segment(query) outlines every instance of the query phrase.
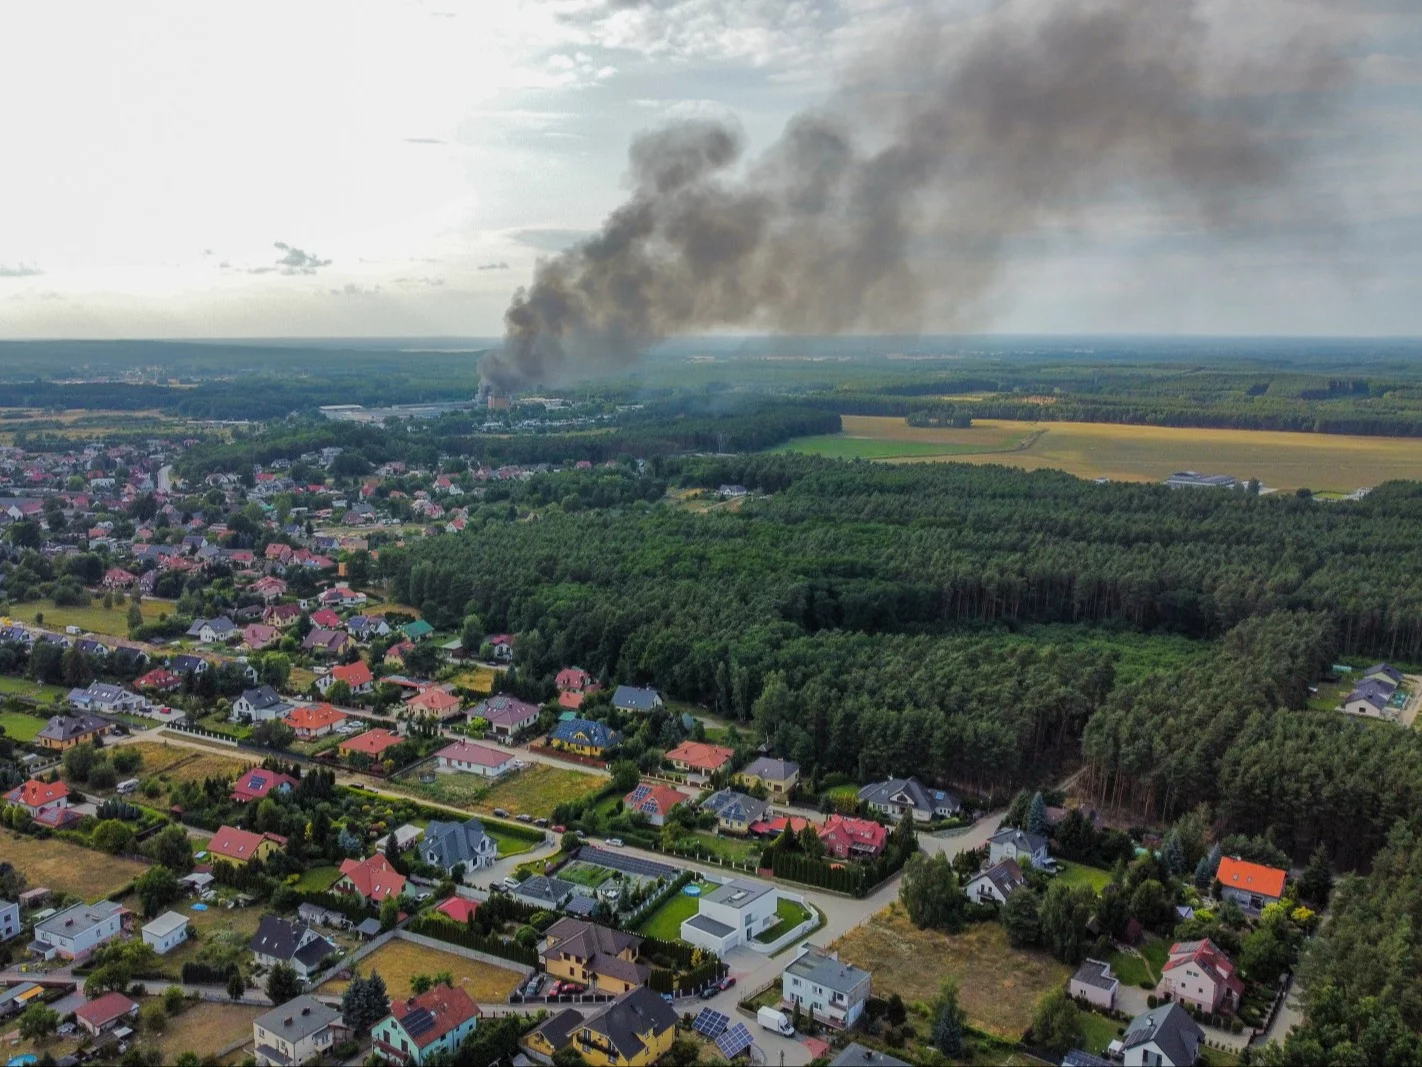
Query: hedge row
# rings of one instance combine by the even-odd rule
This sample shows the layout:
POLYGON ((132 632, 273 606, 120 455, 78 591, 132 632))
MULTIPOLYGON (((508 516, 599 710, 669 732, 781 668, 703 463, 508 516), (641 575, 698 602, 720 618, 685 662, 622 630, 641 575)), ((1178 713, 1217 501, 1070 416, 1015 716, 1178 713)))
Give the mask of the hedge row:
POLYGON ((513 941, 493 936, 485 936, 441 914, 428 912, 420 915, 410 922, 408 928, 411 932, 537 968, 538 954, 536 948, 527 948, 513 941))

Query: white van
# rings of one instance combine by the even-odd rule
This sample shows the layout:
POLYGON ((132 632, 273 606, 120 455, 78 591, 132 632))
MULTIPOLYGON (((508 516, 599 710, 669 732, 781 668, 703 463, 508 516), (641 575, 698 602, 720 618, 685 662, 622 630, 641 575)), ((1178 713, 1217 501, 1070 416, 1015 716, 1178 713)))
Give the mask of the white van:
POLYGON ((763 1006, 757 1010, 757 1021, 762 1028, 786 1036, 792 1036, 795 1032, 790 1020, 783 1012, 773 1008, 763 1006))
POLYGON ((140 786, 140 780, 136 778, 131 778, 118 783, 116 787, 116 791, 118 795, 128 795, 137 792, 140 786))

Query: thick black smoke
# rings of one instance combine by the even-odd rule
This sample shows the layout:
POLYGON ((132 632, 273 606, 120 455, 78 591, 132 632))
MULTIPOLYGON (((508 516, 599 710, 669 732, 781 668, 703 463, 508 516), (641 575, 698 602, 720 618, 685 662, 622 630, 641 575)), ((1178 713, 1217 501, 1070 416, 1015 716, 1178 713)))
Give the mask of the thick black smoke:
POLYGON ((1012 3, 997 7, 966 31, 929 21, 871 54, 831 105, 792 119, 780 141, 746 167, 740 130, 721 121, 686 121, 637 137, 630 150, 632 194, 595 237, 538 265, 532 286, 519 290, 507 312, 505 344, 480 362, 482 378, 499 389, 566 380, 629 364, 660 337, 721 326, 824 334, 859 329, 910 333, 927 313, 938 323, 962 322, 991 290, 1008 241, 1041 232, 1109 196, 1150 200, 1186 225, 1217 230, 1270 214, 1271 201, 1292 195, 1302 128, 1345 72, 1336 56, 1289 27, 1270 56, 1232 59, 1229 26, 1205 23, 1196 0, 1057 0, 1042 14, 1024 17, 1012 3))

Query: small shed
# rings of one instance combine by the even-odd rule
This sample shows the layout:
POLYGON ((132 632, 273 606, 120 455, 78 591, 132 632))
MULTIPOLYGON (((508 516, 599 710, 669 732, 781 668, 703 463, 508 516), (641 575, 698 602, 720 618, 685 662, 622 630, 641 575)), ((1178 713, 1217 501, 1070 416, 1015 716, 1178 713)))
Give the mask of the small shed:
POLYGON ((187 940, 188 932, 188 918, 172 911, 166 911, 142 927, 142 938, 145 943, 151 946, 158 955, 164 955, 187 940))

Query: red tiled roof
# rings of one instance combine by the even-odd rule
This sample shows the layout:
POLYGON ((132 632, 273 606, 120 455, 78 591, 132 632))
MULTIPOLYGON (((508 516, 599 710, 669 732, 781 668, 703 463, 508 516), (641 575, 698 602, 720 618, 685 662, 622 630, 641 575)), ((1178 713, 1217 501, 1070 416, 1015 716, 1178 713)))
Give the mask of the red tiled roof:
POLYGON ((87 1022, 96 1029, 100 1028, 129 1013, 137 1010, 138 1004, 121 993, 114 990, 84 1004, 75 1010, 75 1017, 87 1022))
POLYGON ((453 896, 440 903, 435 909, 461 924, 467 922, 468 918, 476 913, 480 902, 457 896, 453 896))
POLYGON ((245 863, 255 856, 258 848, 264 840, 270 840, 282 846, 286 845, 286 838, 272 833, 260 834, 228 826, 221 826, 208 842, 207 849, 212 855, 245 863))
POLYGON ((1234 888, 1261 895, 1278 898, 1282 896, 1287 872, 1283 870, 1224 856, 1220 862, 1216 876, 1217 880, 1226 888, 1234 888))
POLYGON ((634 802, 632 798, 642 787, 635 789, 624 798, 624 803, 634 810, 649 814, 658 814, 664 816, 677 805, 686 801, 687 797, 672 787, 659 783, 655 783, 649 787, 641 799, 634 802))
POLYGON ((852 847, 877 852, 883 849, 887 839, 887 830, 882 824, 869 820, 857 818, 847 818, 838 814, 832 814, 817 834, 821 840, 834 844, 842 844, 842 851, 847 851, 852 847))
POLYGON ((423 1008, 433 1016, 434 1024, 409 1036, 419 1048, 425 1048, 470 1019, 480 1015, 480 1009, 465 990, 441 984, 420 995, 403 1001, 391 1002, 391 1014, 400 1022, 411 1012, 423 1008))
POLYGON ((344 681, 353 689, 373 682, 373 675, 366 663, 359 660, 351 664, 338 666, 331 669, 330 675, 337 681, 344 681))
POLYGON ((316 730, 331 726, 344 720, 347 716, 328 704, 319 704, 295 709, 287 718, 288 725, 297 730, 316 730))
POLYGON ((1174 943, 1170 948, 1168 960, 1162 969, 1162 974, 1189 963, 1194 963, 1211 976, 1217 983, 1221 983, 1237 994, 1243 992, 1243 982, 1237 977, 1234 963, 1209 938, 1198 941, 1174 943))
POLYGON ((462 741, 458 741, 436 752, 437 757, 489 767, 496 767, 511 760, 512 756, 491 748, 462 741))
POLYGON ((735 756, 732 749, 707 743, 687 740, 667 752, 665 757, 668 761, 683 763, 694 769, 710 773, 720 769, 735 756))
POLYGON ((423 691, 409 701, 406 706, 436 713, 456 708, 462 703, 458 697, 437 687, 432 687, 423 691))
POLYGON ((254 799, 264 798, 284 784, 289 788, 296 788, 298 784, 297 780, 286 774, 272 771, 259 767, 253 767, 236 780, 231 794, 233 799, 244 803, 254 799))
POLYGON ((406 878, 392 868, 384 855, 377 855, 367 859, 359 860, 348 859, 342 862, 340 871, 343 878, 347 878, 363 898, 381 903, 387 898, 400 896, 406 884, 406 878))
POLYGON ((341 753, 362 753, 369 756, 376 756, 401 743, 402 739, 399 735, 383 728, 375 728, 341 742, 338 748, 341 753))
POLYGON ((793 835, 797 835, 802 832, 805 827, 813 825, 809 819, 797 816, 779 816, 752 824, 749 828, 750 832, 759 835, 780 834, 789 826, 793 835))
POLYGON ((62 798, 66 798, 69 794, 68 786, 63 782, 46 783, 37 779, 30 779, 21 786, 6 795, 8 800, 33 808, 38 808, 62 798))

